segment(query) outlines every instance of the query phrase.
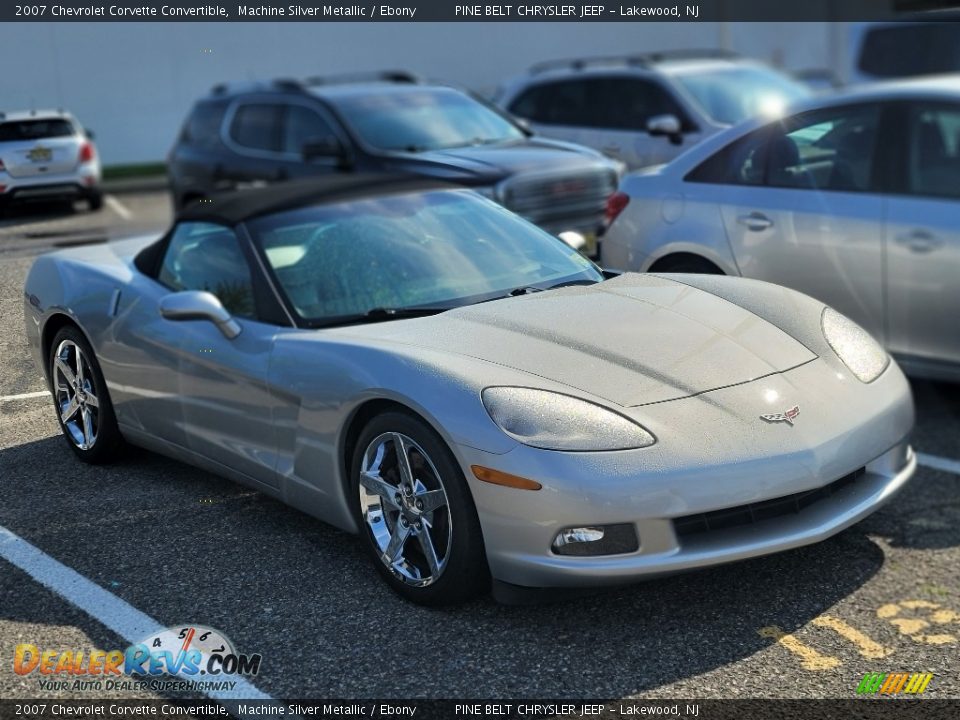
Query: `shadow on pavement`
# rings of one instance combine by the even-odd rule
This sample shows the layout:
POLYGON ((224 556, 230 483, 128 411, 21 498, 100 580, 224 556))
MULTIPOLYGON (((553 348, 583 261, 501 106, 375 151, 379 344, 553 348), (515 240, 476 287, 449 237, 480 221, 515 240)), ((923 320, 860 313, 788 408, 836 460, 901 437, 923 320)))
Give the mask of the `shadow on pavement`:
MULTIPOLYGON (((453 609, 427 610, 399 600, 379 579, 354 538, 248 489, 150 453, 137 452, 119 464, 95 469, 78 462, 58 436, 0 451, 0 490, 4 498, 0 524, 164 624, 199 623, 222 629, 241 652, 262 653, 265 666, 256 684, 276 696, 297 697, 621 697, 726 665, 769 646, 756 629, 767 624, 795 630, 861 586, 882 567, 883 554, 860 526, 816 546, 707 571, 661 579, 575 601, 530 607, 501 607, 487 598, 453 609)), ((65 612, 62 604, 28 600, 37 590, 28 583, 22 587, 24 601, 3 602, 1 619, 53 624, 77 623, 97 642, 115 642, 93 623, 65 612)))

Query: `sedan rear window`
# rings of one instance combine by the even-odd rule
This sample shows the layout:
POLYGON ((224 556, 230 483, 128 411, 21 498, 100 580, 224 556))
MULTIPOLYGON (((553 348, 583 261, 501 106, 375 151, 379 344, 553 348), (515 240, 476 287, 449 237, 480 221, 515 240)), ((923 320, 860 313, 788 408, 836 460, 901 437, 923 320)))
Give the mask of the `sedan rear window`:
POLYGON ((0 141, 26 141, 49 138, 66 137, 74 135, 75 131, 71 122, 61 118, 54 119, 39 119, 7 122, 0 124, 0 141))

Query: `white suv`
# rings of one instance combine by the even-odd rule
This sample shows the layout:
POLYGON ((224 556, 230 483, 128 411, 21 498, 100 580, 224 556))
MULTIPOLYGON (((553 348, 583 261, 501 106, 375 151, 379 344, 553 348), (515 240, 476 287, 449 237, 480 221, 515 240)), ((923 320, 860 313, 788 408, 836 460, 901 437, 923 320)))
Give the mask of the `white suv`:
POLYGON ((102 207, 101 168, 92 137, 70 114, 58 110, 46 111, 0 112, 0 210, 15 202, 36 200, 85 199, 92 211, 102 207))
POLYGON ((779 112, 785 105, 811 95, 808 88, 768 65, 723 51, 675 51, 625 57, 560 60, 540 64, 502 86, 495 98, 496 103, 527 123, 541 135, 589 146, 625 163, 630 170, 665 162, 704 138, 754 115, 779 112))

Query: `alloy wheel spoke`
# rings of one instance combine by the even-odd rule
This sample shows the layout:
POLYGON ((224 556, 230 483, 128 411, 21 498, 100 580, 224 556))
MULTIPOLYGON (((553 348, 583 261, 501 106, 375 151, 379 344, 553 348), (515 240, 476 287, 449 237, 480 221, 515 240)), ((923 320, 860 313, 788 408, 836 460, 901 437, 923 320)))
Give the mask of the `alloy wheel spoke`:
POLYGON ((416 495, 416 499, 422 506, 418 504, 418 508, 421 512, 425 513, 434 511, 448 504, 443 490, 432 490, 416 495))
POLYGON ((363 471, 360 476, 360 483, 364 488, 380 497, 381 501, 395 509, 399 507, 394 497, 398 492, 397 488, 391 485, 382 478, 368 471, 363 471))
POLYGON ((413 487, 414 481, 413 474, 409 458, 409 448, 403 436, 395 432, 391 436, 396 454, 397 463, 403 486, 413 487))
POLYGON ((436 577, 439 573, 439 562, 437 558, 435 549, 429 531, 424 529, 417 533, 417 537, 420 544, 429 567, 431 577, 436 577))
POLYGON ((89 392, 87 392, 85 396, 85 404, 90 407, 99 408, 99 402, 96 396, 89 392))
POLYGON ((389 543, 383 552, 383 558, 389 564, 395 564, 402 555, 404 545, 410 533, 410 526, 402 523, 398 521, 395 526, 389 543))
POLYGON ((84 406, 81 410, 83 429, 84 443, 87 448, 91 446, 94 440, 94 436, 91 411, 84 406))
POLYGON ((58 357, 56 360, 56 366, 59 371, 68 384, 73 387, 76 383, 76 377, 74 373, 64 360, 58 357))
POLYGON ((75 394, 69 401, 66 407, 61 410, 61 421, 65 423, 73 417, 79 409, 80 405, 75 394))

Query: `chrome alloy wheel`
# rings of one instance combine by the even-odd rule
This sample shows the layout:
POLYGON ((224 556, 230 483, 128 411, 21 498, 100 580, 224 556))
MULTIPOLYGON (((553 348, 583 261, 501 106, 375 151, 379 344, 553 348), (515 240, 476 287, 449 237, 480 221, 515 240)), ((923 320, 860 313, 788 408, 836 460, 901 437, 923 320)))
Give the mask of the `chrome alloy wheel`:
POLYGON ((442 480, 433 462, 421 446, 406 435, 392 432, 381 434, 372 440, 365 450, 360 467, 359 491, 362 516, 376 545, 381 561, 399 579, 412 586, 423 587, 434 583, 444 571, 450 556, 453 530, 448 501, 442 480))
POLYGON ((55 402, 64 428, 71 441, 81 450, 90 450, 97 441, 100 421, 100 407, 93 382, 93 374, 89 361, 76 343, 70 340, 64 340, 58 346, 54 357, 53 378, 53 386, 55 402))

